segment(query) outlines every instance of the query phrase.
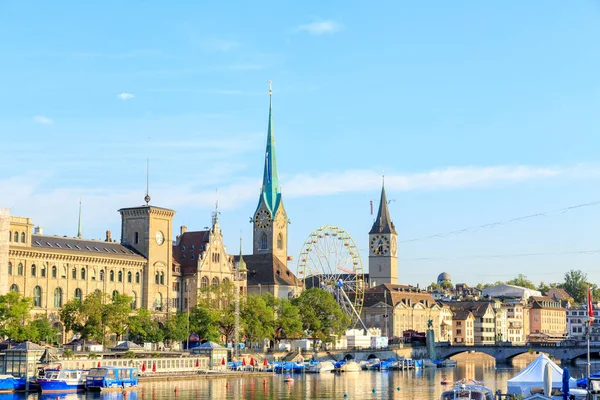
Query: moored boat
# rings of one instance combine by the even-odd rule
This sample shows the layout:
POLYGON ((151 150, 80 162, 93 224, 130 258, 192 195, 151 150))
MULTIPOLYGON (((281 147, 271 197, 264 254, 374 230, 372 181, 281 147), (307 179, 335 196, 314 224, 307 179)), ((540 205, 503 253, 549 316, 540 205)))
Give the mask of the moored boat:
POLYGON ((11 393, 17 391, 21 391, 25 390, 26 383, 25 378, 16 378, 11 375, 0 375, 0 393, 11 393))
POLYGON ((332 372, 335 368, 333 363, 329 361, 323 361, 315 364, 311 364, 305 368, 305 372, 310 373, 315 373, 332 372))
POLYGON ((120 389, 136 387, 138 383, 138 372, 137 368, 129 367, 114 367, 102 366, 104 367, 91 368, 86 378, 86 389, 91 390, 97 390, 120 389))
POLYGON ((473 380, 463 380, 455 382, 453 388, 443 392, 440 399, 443 400, 453 400, 457 399, 464 400, 494 400, 494 395, 491 389, 487 387, 481 382, 473 380))
POLYGON ((342 364, 339 368, 339 372, 360 372, 361 368, 359 364, 354 361, 350 360, 342 364))
POLYGON ((42 393, 71 393, 85 390, 86 378, 89 370, 68 370, 50 369, 45 371, 45 376, 37 379, 42 393))

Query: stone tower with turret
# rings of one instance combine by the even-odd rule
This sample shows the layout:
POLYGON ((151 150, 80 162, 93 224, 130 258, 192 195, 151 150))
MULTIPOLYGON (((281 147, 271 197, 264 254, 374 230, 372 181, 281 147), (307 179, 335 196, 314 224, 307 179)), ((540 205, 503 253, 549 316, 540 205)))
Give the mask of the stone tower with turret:
POLYGON ((382 284, 387 283, 394 284, 398 284, 397 234, 395 227, 391 219, 384 185, 382 185, 381 197, 377 216, 369 233, 369 279, 372 284, 382 284))

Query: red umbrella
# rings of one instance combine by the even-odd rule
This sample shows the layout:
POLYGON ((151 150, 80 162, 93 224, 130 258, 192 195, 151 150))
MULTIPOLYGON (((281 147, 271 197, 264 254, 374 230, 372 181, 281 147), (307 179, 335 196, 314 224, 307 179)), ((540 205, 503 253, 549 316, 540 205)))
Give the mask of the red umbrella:
POLYGON ((145 372, 146 370, 146 366, 145 362, 143 363, 141 368, 142 372, 145 372))
POLYGON ((250 365, 254 367, 255 366, 255 362, 253 357, 251 357, 250 361, 250 365))
POLYGON ((243 358, 242 365, 244 368, 246 365, 246 363, 245 358, 243 358))
POLYGON ((199 359, 196 359, 196 361, 195 366, 198 367, 200 366, 199 359))
POLYGON ((61 368, 61 364, 58 364, 57 366, 57 370, 60 370, 61 368))
POLYGON ((153 363, 152 370, 152 372, 156 372, 156 363, 153 363))
POLYGON ((98 361, 97 367, 99 368, 101 365, 100 361, 99 363, 98 361))
POLYGON ((82 363, 82 370, 85 369, 85 364, 82 363))
POLYGON ((225 365, 226 363, 225 359, 223 356, 221 363, 221 365, 225 365))
POLYGON ((268 366, 268 361, 265 357, 263 361, 263 366, 266 367, 268 366))

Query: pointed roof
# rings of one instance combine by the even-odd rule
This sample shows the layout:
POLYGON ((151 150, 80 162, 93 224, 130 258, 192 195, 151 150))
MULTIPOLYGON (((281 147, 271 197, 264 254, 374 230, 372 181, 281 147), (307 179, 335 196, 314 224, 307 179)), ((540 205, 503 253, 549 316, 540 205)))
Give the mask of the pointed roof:
POLYGON ((247 267, 245 262, 243 258, 242 251, 242 238, 240 238, 240 252, 238 262, 238 270, 240 273, 245 272, 247 272, 247 267))
POLYGON ((272 92, 270 89, 269 117, 266 148, 263 181, 261 191, 261 195, 270 211, 274 214, 278 206, 281 194, 279 183, 279 179, 276 164, 276 157, 274 131, 272 113, 272 92))
POLYGON ((386 234, 397 234, 395 227, 392 221, 390 216, 386 194, 384 185, 382 185, 382 189, 378 213, 375 221, 371 230, 369 234, 383 233, 386 234))

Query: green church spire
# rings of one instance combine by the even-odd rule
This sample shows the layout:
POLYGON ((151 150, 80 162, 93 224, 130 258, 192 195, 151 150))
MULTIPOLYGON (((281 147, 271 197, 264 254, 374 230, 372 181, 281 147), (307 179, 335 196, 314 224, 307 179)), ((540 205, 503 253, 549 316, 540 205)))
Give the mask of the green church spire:
POLYGON ((78 223, 78 227, 77 238, 81 239, 82 237, 81 221, 82 213, 82 203, 81 198, 80 196, 79 207, 79 212, 78 223))
POLYGON ((276 164, 275 142, 274 133, 272 111, 272 94, 271 81, 269 81, 270 88, 269 93, 270 98, 269 111, 268 129, 264 168, 263 181, 261 193, 270 211, 274 214, 279 204, 281 193, 279 185, 279 179, 276 164))
POLYGON ((242 239, 240 236, 240 251, 239 258, 238 269, 239 273, 243 273, 247 272, 247 269, 246 264, 243 258, 242 251, 242 239))

